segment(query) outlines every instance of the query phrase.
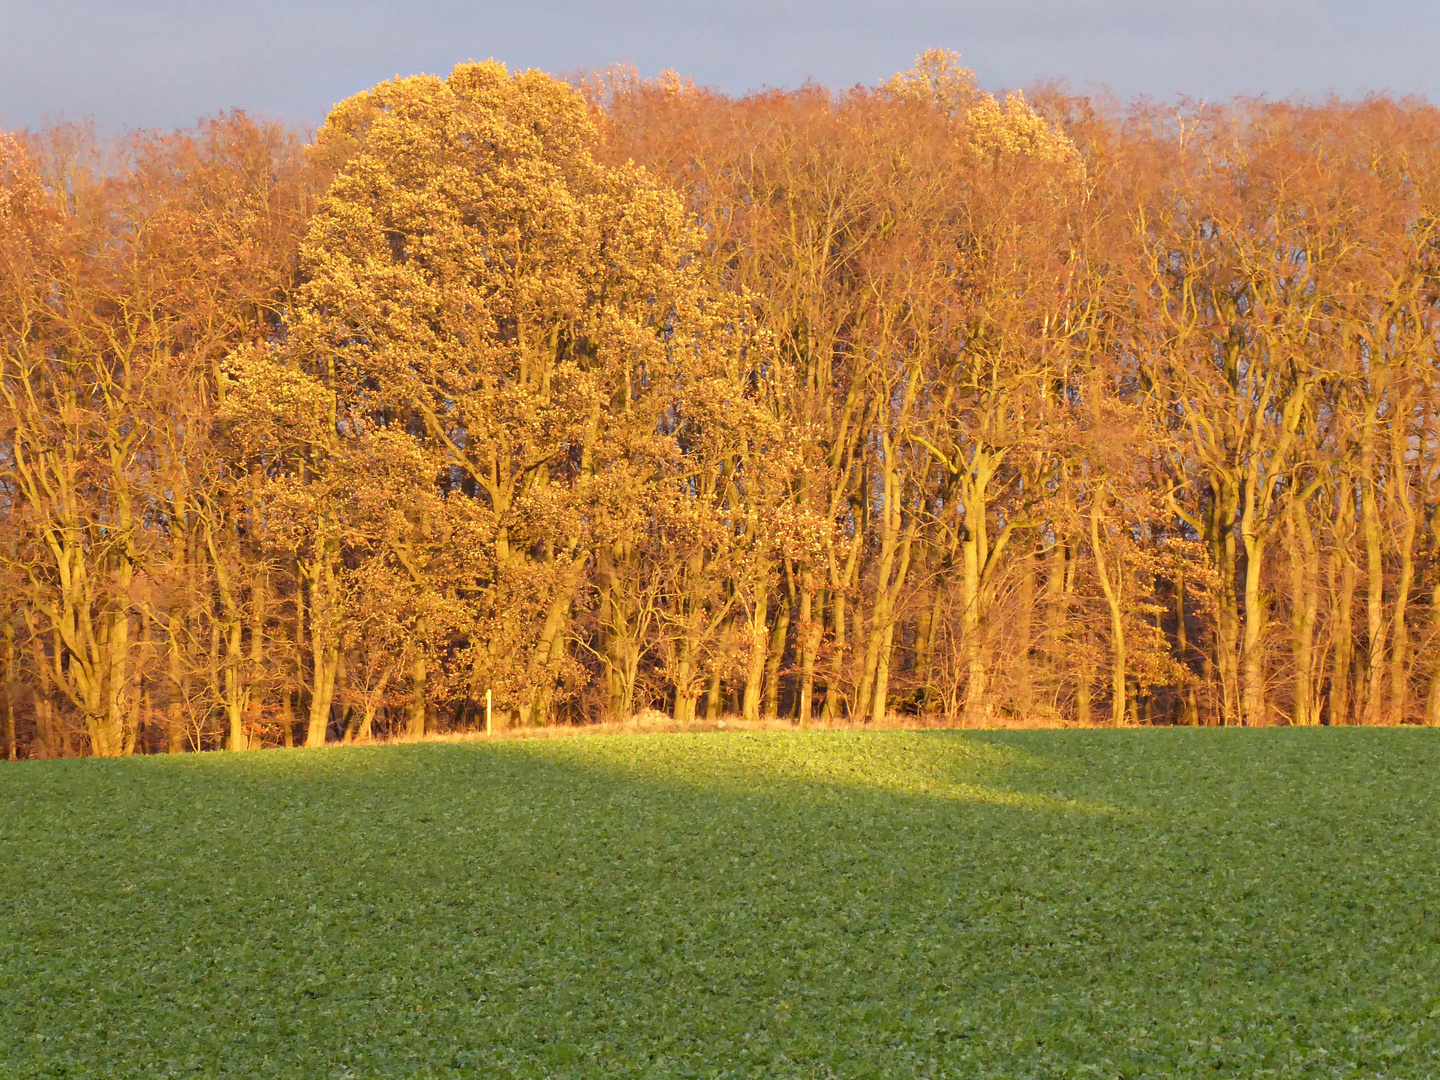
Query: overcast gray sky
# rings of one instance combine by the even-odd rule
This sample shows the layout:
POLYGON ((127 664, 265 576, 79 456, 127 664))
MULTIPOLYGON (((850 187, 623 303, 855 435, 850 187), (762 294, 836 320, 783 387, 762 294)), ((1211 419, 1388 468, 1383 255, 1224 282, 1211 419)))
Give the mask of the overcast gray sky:
POLYGON ((630 61, 648 76, 669 67, 727 91, 800 84, 807 76, 832 87, 874 82, 908 66, 917 53, 936 46, 959 50, 987 88, 1023 86, 1041 78, 1066 78, 1079 89, 1106 84, 1122 95, 1224 97, 1238 92, 1316 95, 1386 90, 1440 99, 1440 0, 895 0, 703 0, 438 0, 107 0, 0 0, 0 126, 32 125, 56 116, 93 116, 102 128, 176 126, 233 105, 266 115, 319 123, 332 103, 394 74, 445 73, 458 61, 494 57, 514 67, 537 67, 558 73, 630 61))

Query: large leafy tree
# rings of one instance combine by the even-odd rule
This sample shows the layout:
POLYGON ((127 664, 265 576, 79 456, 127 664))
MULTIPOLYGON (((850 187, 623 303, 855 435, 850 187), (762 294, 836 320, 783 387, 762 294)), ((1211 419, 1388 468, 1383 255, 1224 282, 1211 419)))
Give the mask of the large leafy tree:
POLYGON ((385 83, 338 105, 317 137, 316 155, 336 173, 303 247, 304 274, 285 362, 294 364, 335 393, 337 433, 353 441, 403 433, 468 536, 484 540, 420 558, 435 524, 416 506, 409 540, 393 532, 386 549, 413 580, 456 595, 460 616, 416 631, 430 639, 431 665, 417 652, 410 673, 418 701, 441 653, 451 660, 452 689, 494 692, 519 723, 541 722, 554 713, 557 690, 579 685, 568 642, 591 555, 625 559, 627 520, 666 455, 660 419, 676 407, 676 388, 726 337, 719 312, 708 307, 693 262, 698 243, 677 198, 636 167, 601 164, 593 151, 599 135, 589 104, 569 86, 539 72, 512 73, 494 62, 461 65, 446 79, 419 77, 385 83))

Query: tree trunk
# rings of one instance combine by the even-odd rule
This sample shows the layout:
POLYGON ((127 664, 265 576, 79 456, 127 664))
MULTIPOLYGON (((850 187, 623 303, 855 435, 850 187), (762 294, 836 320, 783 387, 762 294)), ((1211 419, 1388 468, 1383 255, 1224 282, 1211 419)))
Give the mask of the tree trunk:
POLYGON ((1245 611, 1243 645, 1242 724, 1252 726, 1264 724, 1268 719, 1265 686, 1265 672, 1262 642, 1268 614, 1261 593, 1261 574, 1265 544, 1262 538, 1248 532, 1243 537, 1246 550, 1246 562, 1244 582, 1244 601, 1245 611))
POLYGON ((313 651, 313 664, 310 707, 305 745, 309 747, 319 747, 325 745, 338 666, 338 650, 332 646, 322 646, 317 642, 313 651))
POLYGON ((1331 559, 1340 563, 1340 582, 1335 597, 1335 606, 1331 621, 1334 650, 1331 679, 1329 719, 1331 725, 1344 725, 1350 722, 1352 691, 1351 675, 1353 652, 1352 617, 1356 577, 1355 562, 1343 550, 1343 538, 1337 535, 1335 552, 1331 559))
POLYGON ((238 617, 228 617, 224 629, 226 652, 224 667, 224 707, 228 722, 227 748, 233 751, 247 750, 247 739, 243 724, 244 693, 240 677, 239 666, 242 653, 242 626, 238 617))
POLYGON ((790 617, 790 600, 782 597, 775 623, 770 639, 765 674, 765 697, 764 716, 772 719, 778 717, 778 706, 781 665, 787 642, 790 617))
POLYGON ((294 740, 295 717, 293 699, 294 689, 287 685, 283 688, 281 700, 281 721, 284 729, 282 734, 283 744, 286 748, 293 748, 294 740))
POLYGON ((1367 588, 1366 600, 1367 626, 1366 681, 1363 722, 1371 725, 1380 723, 1383 719, 1386 636, 1383 614, 1384 570, 1381 531, 1375 492, 1374 461, 1367 455, 1362 455, 1362 464, 1361 501, 1362 526, 1366 552, 1367 588))
POLYGON ((1113 584, 1106 567, 1100 537, 1100 502, 1103 492, 1097 490, 1091 500, 1090 529, 1092 551, 1095 559, 1097 575, 1110 612, 1112 664, 1111 690, 1112 698, 1111 713, 1112 723, 1118 725, 1124 722, 1126 714, 1126 649, 1122 611, 1120 601, 1120 569, 1117 562, 1116 578, 1113 584))
POLYGON ((1307 507, 1298 501, 1292 501, 1289 508, 1291 580, 1291 613, 1292 659, 1295 671, 1292 723, 1297 726, 1315 726, 1321 721, 1315 683, 1314 639, 1319 600, 1319 557, 1307 507))
POLYGON ((823 639, 823 598, 821 612, 815 612, 815 593, 810 572, 803 575, 800 602, 799 642, 800 646, 800 678, 797 722, 803 726, 812 720, 816 657, 823 639))
MULTIPOLYGON (((1414 579, 1414 546, 1418 516, 1410 500, 1408 490, 1401 489, 1395 496, 1400 508, 1399 534, 1399 570, 1395 593, 1391 635, 1389 723, 1396 726, 1405 722, 1409 699, 1409 680, 1408 661, 1409 629, 1407 623, 1408 602, 1414 579)), ((1408 479, 1398 467, 1393 474, 1395 484, 1404 485, 1408 479)))
POLYGON ((421 738, 425 735, 427 704, 427 668, 424 656, 417 652, 412 661, 410 670, 411 696, 406 708, 406 726, 405 733, 408 738, 421 738))
POLYGON ((1014 653, 1012 682, 1014 687, 1015 708, 1022 717, 1028 717, 1033 710, 1033 695, 1031 655, 1036 584, 1035 552, 1029 548, 1020 561, 1019 609, 1016 615, 1016 642, 1014 653))
POLYGON ((1221 688, 1221 706, 1220 723, 1225 726, 1239 721, 1239 674, 1237 667, 1239 652, 1239 598, 1236 591, 1237 558, 1234 528, 1239 496, 1230 484, 1216 486, 1215 493, 1218 504, 1212 513, 1209 523, 1211 548, 1220 577, 1220 594, 1218 600, 1215 665, 1221 688))
POLYGON ((183 668, 181 652, 180 635, 174 623, 179 615, 172 613, 169 630, 168 669, 168 690, 169 696, 166 708, 166 749, 169 754, 184 752, 184 715, 189 697, 189 680, 183 668))
MULTIPOLYGON (((1440 726, 1440 649, 1435 649, 1432 645, 1432 651, 1436 658, 1432 666, 1425 713, 1425 723, 1429 726, 1440 726)), ((1430 605, 1430 632, 1432 642, 1440 641, 1440 581, 1437 581, 1431 590, 1430 605)))
POLYGON ((843 684, 846 643, 846 598, 842 587, 832 590, 831 608, 833 637, 832 654, 830 664, 830 675, 827 681, 826 696, 822 711, 822 719, 829 722, 837 720, 840 715, 840 689, 843 684))
POLYGON ((742 707, 742 718, 747 721, 757 721, 760 716, 764 676, 767 659, 768 621, 768 588, 763 584, 758 584, 749 619, 748 632, 749 660, 742 707))
POLYGON ((9 761, 17 761, 18 753, 14 705, 15 683, 15 650, 13 626, 7 624, 4 639, 4 699, 6 756, 9 761))
POLYGON ((990 703, 985 659, 980 640, 982 622, 980 609, 981 541, 977 534, 983 531, 983 522, 971 522, 967 513, 966 536, 962 541, 961 648, 966 682, 964 712, 966 726, 981 726, 988 719, 990 703))
POLYGON ((1077 669, 1076 696, 1076 718, 1078 723, 1083 726, 1091 724, 1092 706, 1092 686, 1094 673, 1089 661, 1081 662, 1077 669))
POLYGON ((706 720, 712 723, 718 721, 723 715, 722 683, 719 658, 712 659, 707 695, 706 720))
POLYGON ((1064 675, 1071 666, 1073 650, 1066 647, 1063 631, 1068 619, 1073 561, 1070 556, 1070 546, 1059 536, 1047 550, 1045 557, 1046 568, 1045 589, 1045 651, 1047 671, 1046 677, 1050 687, 1048 706, 1052 713, 1059 710, 1064 684, 1064 675))
POLYGON ((329 609, 333 599, 329 594, 331 582, 330 567, 322 552, 310 577, 310 606, 311 697, 305 745, 310 748, 323 746, 326 740, 339 661, 339 651, 329 624, 335 615, 329 609))
POLYGON ((695 720, 698 696, 695 686, 697 675, 695 668, 694 637, 687 634, 680 646, 681 653, 676 663, 673 684, 675 691, 673 717, 679 724, 689 724, 695 720))
MULTIPOLYGON (((1186 581, 1183 570, 1177 576, 1175 588, 1177 623, 1177 656, 1180 664, 1189 675, 1189 651, 1186 602, 1186 581)), ((1187 681, 1182 708, 1181 722, 1186 726, 1200 726, 1200 716, 1193 682, 1187 681)))

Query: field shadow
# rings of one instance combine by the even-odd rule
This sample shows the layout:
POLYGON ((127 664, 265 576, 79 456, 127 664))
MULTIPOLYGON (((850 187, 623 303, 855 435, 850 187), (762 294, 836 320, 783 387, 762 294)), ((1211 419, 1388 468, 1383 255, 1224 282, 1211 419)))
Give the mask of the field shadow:
POLYGON ((633 735, 596 739, 517 743, 505 749, 528 758, 623 779, 740 796, 811 800, 864 795, 982 804, 1023 810, 1086 814, 1114 814, 1131 812, 1116 805, 1014 786, 1045 771, 1051 764, 1045 757, 963 732, 889 730, 633 735))
POLYGON ((986 738, 981 732, 886 729, 612 734, 590 737, 336 747, 310 751, 271 751, 241 755, 213 754, 141 759, 123 763, 78 761, 64 765, 38 786, 59 794, 92 786, 128 785, 132 768, 192 778, 223 789, 273 784, 287 790, 292 784, 386 789, 408 777, 421 782, 461 770, 480 784, 512 776, 514 769, 562 770, 593 781, 638 784, 671 791, 790 802, 874 797, 946 804, 967 803, 1026 811, 1089 815, 1134 814, 1133 808, 1059 791, 1035 790, 1056 769, 1052 757, 986 738))

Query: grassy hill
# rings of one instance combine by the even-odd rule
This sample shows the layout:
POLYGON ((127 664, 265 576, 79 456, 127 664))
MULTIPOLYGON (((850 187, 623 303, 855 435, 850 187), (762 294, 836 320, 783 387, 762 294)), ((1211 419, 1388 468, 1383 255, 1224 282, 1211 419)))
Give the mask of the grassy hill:
POLYGON ((0 1077, 895 1077, 1440 1076, 1440 733, 1424 729, 976 732, 889 731, 668 734, 21 764, 0 772, 0 1077))

